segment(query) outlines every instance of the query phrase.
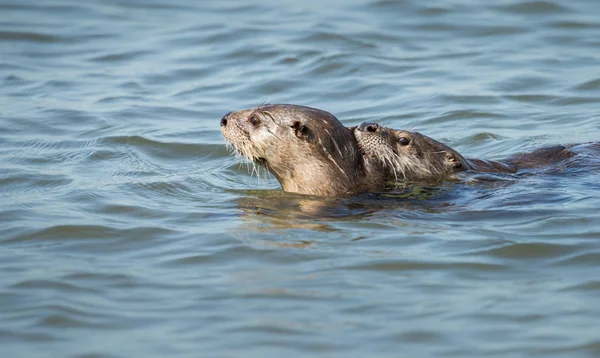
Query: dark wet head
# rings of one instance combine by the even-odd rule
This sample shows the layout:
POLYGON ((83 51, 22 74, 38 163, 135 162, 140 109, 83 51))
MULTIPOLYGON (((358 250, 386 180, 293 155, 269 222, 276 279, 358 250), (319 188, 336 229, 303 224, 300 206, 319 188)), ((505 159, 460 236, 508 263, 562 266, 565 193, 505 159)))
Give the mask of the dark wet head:
POLYGON ((386 180, 406 181, 435 179, 447 176, 454 172, 470 169, 468 161, 453 149, 445 145, 419 133, 382 127, 375 123, 363 123, 354 129, 355 136, 365 160, 378 160, 384 169, 386 180))
POLYGON ((281 104, 273 104, 232 112, 223 117, 220 123, 223 135, 235 150, 254 163, 265 166, 278 180, 285 191, 307 194, 322 195, 339 195, 349 193, 353 191, 363 171, 362 161, 355 138, 350 131, 330 113, 309 107, 281 104))

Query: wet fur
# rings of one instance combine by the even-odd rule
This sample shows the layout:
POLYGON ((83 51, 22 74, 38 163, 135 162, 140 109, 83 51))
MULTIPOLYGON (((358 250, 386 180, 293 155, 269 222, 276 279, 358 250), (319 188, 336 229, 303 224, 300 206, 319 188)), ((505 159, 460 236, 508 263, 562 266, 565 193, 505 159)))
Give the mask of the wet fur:
MULTIPOLYGON (((325 111, 301 106, 280 104, 278 105, 264 105, 231 113, 224 117, 222 123, 222 133, 235 150, 256 165, 264 167, 276 177, 285 191, 313 195, 347 195, 373 190, 379 186, 381 175, 369 176, 352 131, 347 128, 333 115, 325 111)), ((375 168, 372 162, 369 168, 375 168)))
POLYGON ((419 133, 382 127, 371 123, 371 130, 367 130, 368 125, 364 124, 355 128, 354 132, 364 156, 370 160, 378 160, 383 168, 384 177, 388 181, 405 182, 423 180, 436 180, 451 177, 453 173, 468 170, 488 172, 514 173, 519 170, 539 167, 559 162, 575 155, 567 146, 556 146, 540 149, 530 153, 518 154, 505 161, 492 161, 477 159, 467 159, 455 150, 433 139, 419 133), (409 143, 405 145, 401 144, 400 138, 409 138, 409 143))
POLYGON ((472 169, 469 162, 456 151, 445 145, 419 133, 380 127, 374 132, 362 130, 357 127, 354 132, 358 142, 365 156, 371 158, 376 158, 384 168, 386 180, 403 181, 412 181, 433 178, 443 178, 456 171, 472 169), (405 146, 400 144, 399 138, 409 138, 410 144, 405 146))

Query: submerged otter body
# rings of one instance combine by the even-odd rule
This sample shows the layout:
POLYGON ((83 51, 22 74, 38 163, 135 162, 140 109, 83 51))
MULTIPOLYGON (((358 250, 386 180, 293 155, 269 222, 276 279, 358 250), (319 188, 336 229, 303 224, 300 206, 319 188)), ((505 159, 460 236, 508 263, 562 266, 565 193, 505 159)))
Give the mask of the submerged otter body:
POLYGON ((329 113, 318 109, 302 106, 282 104, 273 104, 238 111, 227 114, 221 120, 222 133, 235 150, 254 163, 266 167, 278 180, 284 191, 304 194, 330 196, 355 194, 378 189, 383 185, 383 175, 376 170, 378 162, 364 160, 352 131, 344 126, 336 117, 329 113))
POLYGON ((454 173, 469 170, 481 172, 510 173, 515 173, 519 170, 539 167, 559 162, 577 155, 566 146, 557 146, 540 149, 530 153, 516 155, 505 161, 492 161, 477 159, 467 159, 450 147, 419 133, 382 127, 374 123, 364 123, 354 129, 354 134, 365 157, 372 161, 373 157, 380 162, 385 176, 384 180, 406 181, 437 180, 449 177, 454 173))

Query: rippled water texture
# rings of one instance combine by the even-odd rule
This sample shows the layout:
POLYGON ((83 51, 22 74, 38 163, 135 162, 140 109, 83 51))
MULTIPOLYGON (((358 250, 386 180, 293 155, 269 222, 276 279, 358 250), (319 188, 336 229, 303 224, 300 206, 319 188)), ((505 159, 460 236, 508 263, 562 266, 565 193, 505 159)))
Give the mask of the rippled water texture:
POLYGON ((372 120, 396 128, 412 128, 452 146, 469 157, 498 159, 551 144, 600 141, 600 1, 451 0, 249 1, 28 1, 2 0, 0 6, 0 348, 3 357, 556 357, 600 357, 600 169, 563 168, 514 180, 453 183, 343 199, 306 197, 282 193, 277 182, 263 171, 258 175, 228 152, 218 122, 226 112, 266 103, 294 103, 328 110, 349 126, 372 120))

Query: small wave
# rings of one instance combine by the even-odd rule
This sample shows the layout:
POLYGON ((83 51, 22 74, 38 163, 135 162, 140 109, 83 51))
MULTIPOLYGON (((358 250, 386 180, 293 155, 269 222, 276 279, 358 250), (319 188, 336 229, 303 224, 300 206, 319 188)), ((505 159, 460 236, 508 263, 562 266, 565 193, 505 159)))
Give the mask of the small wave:
POLYGON ((73 178, 63 174, 48 174, 39 172, 37 173, 14 173, 7 175, 0 175, 0 196, 13 197, 30 193, 37 193, 46 192, 51 189, 68 187, 74 180, 73 178))
POLYGON ((163 159, 169 161, 186 159, 190 159, 194 160, 200 158, 206 158, 206 156, 216 152, 224 153, 224 145, 210 144, 200 142, 196 143, 186 142, 169 142, 136 135, 130 136, 111 136, 102 138, 100 142, 109 147, 126 147, 132 150, 138 151, 147 155, 155 159, 163 159))
POLYGON ((562 244, 540 243, 532 243, 525 242, 521 243, 513 243, 501 247, 493 248, 485 252, 485 255, 504 259, 519 260, 542 259, 544 260, 560 258, 565 256, 579 249, 578 248, 570 245, 562 244))
POLYGON ((569 8, 564 6, 564 4, 560 6, 557 2, 545 1, 524 1, 520 2, 516 2, 512 4, 503 6, 496 7, 501 11, 509 13, 531 15, 554 14, 562 14, 570 12, 569 8))
POLYGON ((101 63, 115 63, 132 61, 141 57, 147 56, 153 54, 153 51, 146 50, 144 51, 130 51, 115 53, 111 53, 107 54, 99 55, 90 59, 89 61, 101 63))
POLYGON ((574 87, 575 90, 582 91, 593 91, 600 90, 600 78, 597 79, 589 80, 574 87))
POLYGON ((370 262, 366 263, 347 266, 346 269, 357 270, 371 270, 388 272, 407 271, 428 271, 449 270, 454 271, 458 270, 475 271, 501 271, 507 269, 506 265, 494 263, 474 262, 452 262, 401 260, 388 261, 376 260, 371 260, 370 262))
POLYGON ((65 40, 57 35, 28 32, 1 31, 0 31, 0 41, 20 41, 42 43, 58 43, 65 40))

